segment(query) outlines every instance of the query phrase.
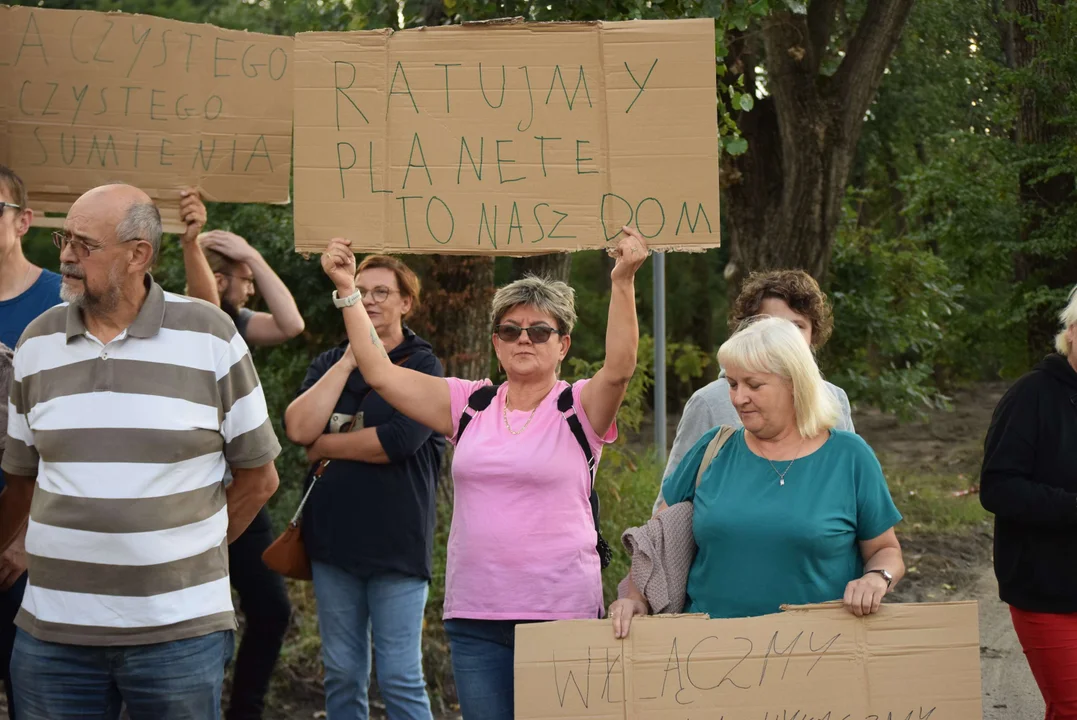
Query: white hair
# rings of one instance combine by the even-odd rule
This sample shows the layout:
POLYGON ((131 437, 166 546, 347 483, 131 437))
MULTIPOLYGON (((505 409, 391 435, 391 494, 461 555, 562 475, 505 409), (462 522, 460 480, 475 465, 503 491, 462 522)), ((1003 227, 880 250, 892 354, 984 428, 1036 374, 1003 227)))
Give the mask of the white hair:
POLYGON ((774 317, 764 317, 745 326, 732 335, 718 350, 718 361, 724 371, 732 365, 748 372, 774 374, 788 380, 791 384, 798 430, 803 437, 813 437, 836 426, 840 415, 838 403, 824 381, 811 349, 800 330, 790 320, 774 317))
POLYGON ((1055 342, 1055 348, 1060 354, 1069 355, 1071 348, 1067 335, 1068 329, 1077 323, 1077 285, 1071 291, 1069 295, 1067 304, 1060 313, 1059 317, 1061 324, 1061 331, 1056 335, 1055 342))
POLYGON ((138 239, 148 241, 152 248, 152 262, 156 261, 161 248, 162 236, 162 223, 158 208, 152 203, 135 203, 129 207, 123 219, 116 227, 117 240, 121 242, 138 239))

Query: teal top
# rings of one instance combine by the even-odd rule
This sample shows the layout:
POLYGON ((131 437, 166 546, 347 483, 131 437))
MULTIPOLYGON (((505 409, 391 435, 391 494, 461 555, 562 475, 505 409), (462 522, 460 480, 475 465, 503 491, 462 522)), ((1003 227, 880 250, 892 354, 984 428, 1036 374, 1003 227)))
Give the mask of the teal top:
MULTIPOLYGON (((704 612, 715 618, 749 617, 778 612, 782 604, 807 604, 842 599, 847 583, 864 573, 858 542, 880 536, 902 519, 891 497, 878 460, 866 442, 854 433, 833 429, 821 449, 794 462, 781 486, 777 472, 768 461, 749 450, 741 427, 732 435, 708 468, 697 490, 695 480, 707 446, 717 432, 718 427, 704 434, 663 484, 662 492, 669 505, 688 500, 694 503, 693 531, 698 550, 688 578, 686 612, 704 612)), ((789 462, 775 462, 776 469, 784 471, 789 462)))

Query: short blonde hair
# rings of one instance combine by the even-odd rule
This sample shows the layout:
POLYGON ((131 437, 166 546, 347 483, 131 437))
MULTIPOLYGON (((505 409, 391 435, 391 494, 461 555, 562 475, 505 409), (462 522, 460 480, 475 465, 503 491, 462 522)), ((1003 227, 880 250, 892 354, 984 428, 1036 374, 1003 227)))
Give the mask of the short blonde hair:
POLYGON ((492 301, 491 317, 492 325, 496 327, 508 312, 517 307, 528 306, 553 317, 562 336, 570 335, 577 320, 577 315, 574 304, 575 292, 568 284, 533 275, 528 275, 523 278, 498 289, 492 301))
POLYGON ((718 352, 718 360, 724 371, 730 364, 748 372, 774 374, 787 379, 791 383, 798 430, 803 437, 813 437, 836 426, 840 413, 838 404, 824 381, 811 349, 797 327, 785 318, 764 317, 745 326, 723 343, 718 352))
POLYGON ((1060 313, 1059 317, 1061 324, 1061 331, 1056 335, 1055 342, 1055 347, 1058 352, 1063 355, 1068 355, 1071 349, 1070 344, 1066 336, 1068 329, 1077 323, 1077 285, 1070 292, 1067 304, 1060 313))

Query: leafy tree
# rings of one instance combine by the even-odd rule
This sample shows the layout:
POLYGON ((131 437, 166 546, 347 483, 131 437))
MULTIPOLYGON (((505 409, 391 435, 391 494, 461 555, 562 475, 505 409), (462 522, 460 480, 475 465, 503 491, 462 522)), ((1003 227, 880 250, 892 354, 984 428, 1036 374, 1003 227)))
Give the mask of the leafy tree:
POLYGON ((913 5, 913 0, 877 0, 852 5, 834 0, 814 0, 809 4, 793 3, 767 14, 761 3, 751 6, 747 15, 737 17, 722 70, 730 80, 743 76, 746 90, 734 115, 749 148, 745 154, 728 156, 722 167, 732 260, 728 274, 732 291, 749 271, 785 267, 801 267, 820 279, 825 277, 836 232, 841 217, 845 190, 866 114, 913 5))
POLYGON ((1027 309, 1029 353, 1034 358, 1048 350, 1057 328, 1057 309, 1065 300, 1065 292, 1077 276, 1077 174, 1077 162, 1071 149, 1077 136, 1074 127, 1074 112, 1077 108, 1077 6, 1065 3, 1016 0, 1016 12, 1009 17, 1007 46, 1012 45, 1013 80, 1019 106, 1014 140, 1018 146, 1021 220, 1021 249, 1016 261, 1016 277, 1024 286, 1024 301, 1027 309))

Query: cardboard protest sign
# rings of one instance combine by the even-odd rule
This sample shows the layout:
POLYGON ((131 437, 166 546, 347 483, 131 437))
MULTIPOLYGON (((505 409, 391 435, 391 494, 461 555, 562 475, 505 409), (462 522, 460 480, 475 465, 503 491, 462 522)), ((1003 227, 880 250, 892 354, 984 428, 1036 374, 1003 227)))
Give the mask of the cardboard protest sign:
POLYGON ((718 151, 713 20, 696 20, 542 24, 506 22, 408 30, 301 34, 296 37, 295 120, 295 226, 297 251, 318 251, 334 236, 349 237, 358 251, 528 255, 606 246, 626 223, 636 225, 654 248, 707 248, 719 243, 718 151))
POLYGON ((43 9, 32 7, 0 7, 0 162, 11 166, 26 182, 32 197, 48 198, 49 209, 57 209, 91 187, 120 180, 144 189, 166 208, 178 206, 178 189, 187 186, 198 186, 209 200, 243 202, 286 202, 289 198, 292 108, 293 38, 248 33, 139 15, 43 9))
POLYGON ((794 608, 779 614, 735 620, 712 620, 699 616, 637 618, 627 639, 615 641, 610 621, 574 621, 517 626, 515 657, 515 716, 518 720, 599 718, 625 720, 974 720, 982 719, 978 623, 976 602, 933 604, 888 604, 877 614, 859 620, 835 604, 794 608))

